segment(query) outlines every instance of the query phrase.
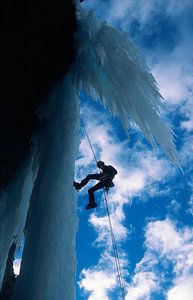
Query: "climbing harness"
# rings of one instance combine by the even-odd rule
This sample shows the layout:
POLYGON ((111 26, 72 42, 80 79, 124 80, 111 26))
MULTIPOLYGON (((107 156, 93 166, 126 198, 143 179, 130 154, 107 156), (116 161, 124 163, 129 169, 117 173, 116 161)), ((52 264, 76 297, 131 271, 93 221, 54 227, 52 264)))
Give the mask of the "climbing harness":
MULTIPOLYGON (((104 199, 106 206, 107 213, 109 224, 111 238, 113 251, 114 253, 115 263, 117 271, 118 279, 121 292, 122 299, 125 300, 125 294, 124 281, 120 264, 120 262, 117 245, 116 240, 114 235, 113 230, 108 204, 107 197, 108 189, 103 188, 103 193, 104 199)), ((88 134, 86 128, 82 119, 80 118, 86 136, 90 147, 93 154, 94 159, 96 162, 97 165, 97 158, 95 152, 88 134)))

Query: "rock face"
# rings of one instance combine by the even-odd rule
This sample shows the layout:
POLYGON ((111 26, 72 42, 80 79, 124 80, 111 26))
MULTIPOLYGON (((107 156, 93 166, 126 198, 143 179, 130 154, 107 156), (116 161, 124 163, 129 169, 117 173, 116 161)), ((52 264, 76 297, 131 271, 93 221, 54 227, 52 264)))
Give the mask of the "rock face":
POLYGON ((63 77, 68 69, 74 57, 74 47, 73 34, 76 28, 75 7, 72 0, 31 0, 27 1, 23 0, 12 1, 2 1, 0 5, 1 17, 0 35, 1 39, 0 74, 0 188, 4 188, 12 177, 18 165, 20 165, 30 148, 30 138, 35 127, 38 127, 38 118, 36 114, 36 108, 38 104, 42 102, 45 97, 54 83, 63 77))

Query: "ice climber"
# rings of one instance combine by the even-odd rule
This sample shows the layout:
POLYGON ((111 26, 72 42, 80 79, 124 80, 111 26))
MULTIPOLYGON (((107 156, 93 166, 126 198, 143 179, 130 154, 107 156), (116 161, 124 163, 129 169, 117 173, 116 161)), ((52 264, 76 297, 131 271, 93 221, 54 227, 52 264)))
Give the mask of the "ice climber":
POLYGON ((99 181, 98 183, 89 189, 88 190, 89 198, 89 202, 86 207, 86 209, 89 209, 97 207, 97 203, 95 201, 94 192, 103 188, 107 188, 107 189, 114 186, 113 179, 114 177, 117 173, 117 171, 113 166, 109 165, 107 167, 103 161, 99 161, 97 162, 97 166, 100 170, 101 168, 100 174, 88 174, 80 183, 76 182, 73 183, 76 190, 79 190, 89 182, 89 180, 90 180, 94 179, 99 181))

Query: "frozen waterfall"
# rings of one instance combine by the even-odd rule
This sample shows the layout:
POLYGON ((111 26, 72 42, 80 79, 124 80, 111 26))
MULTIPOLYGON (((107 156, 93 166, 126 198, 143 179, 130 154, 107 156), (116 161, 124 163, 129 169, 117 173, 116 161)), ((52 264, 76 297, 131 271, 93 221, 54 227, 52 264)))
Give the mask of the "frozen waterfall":
POLYGON ((118 31, 104 23, 100 24, 92 12, 83 11, 77 3, 78 31, 75 36, 76 44, 76 57, 67 76, 52 89, 46 102, 38 111, 41 122, 41 127, 38 132, 34 133, 31 153, 21 168, 17 178, 11 182, 6 191, 2 193, 1 218, 1 266, 1 283, 5 267, 7 253, 12 242, 12 235, 17 234, 20 238, 25 224, 25 245, 22 259, 21 272, 16 284, 13 300, 71 300, 75 299, 75 270, 76 266, 75 251, 75 238, 77 226, 76 209, 76 196, 72 184, 74 176, 74 165, 79 143, 79 106, 78 93, 82 88, 95 99, 100 101, 103 106, 107 107, 112 114, 118 116, 126 131, 130 123, 136 124, 142 131, 151 144, 159 143, 167 155, 178 165, 178 161, 173 139, 173 133, 169 126, 160 120, 160 112, 164 107, 163 100, 158 90, 156 82, 135 48, 128 39, 127 34, 118 31))

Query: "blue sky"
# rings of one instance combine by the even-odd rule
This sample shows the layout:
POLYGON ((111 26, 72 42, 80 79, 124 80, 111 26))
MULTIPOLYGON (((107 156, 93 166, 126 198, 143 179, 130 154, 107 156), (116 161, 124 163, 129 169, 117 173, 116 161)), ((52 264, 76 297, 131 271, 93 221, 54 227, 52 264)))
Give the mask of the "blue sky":
MULTIPOLYGON (((106 20, 112 26, 125 31, 139 49, 149 66, 158 83, 162 95, 167 105, 167 116, 176 134, 176 143, 180 156, 184 175, 166 158, 161 149, 152 149, 141 133, 133 128, 129 129, 129 137, 124 132, 118 120, 111 117, 108 112, 97 103, 82 93, 81 98, 81 113, 98 158, 116 167, 118 171, 115 181, 115 187, 109 192, 108 199, 114 233, 117 241, 122 269, 125 281, 126 299, 142 300, 193 300, 193 288, 193 187, 192 156, 193 144, 192 140, 193 120, 192 108, 193 58, 193 22, 192 17, 193 5, 191 1, 155 1, 147 0, 141 1, 127 0, 119 1, 85 0, 82 5, 88 9, 93 9, 98 17, 102 20, 106 20)), ((78 206, 79 228, 77 239, 77 299, 102 300, 119 299, 119 292, 116 279, 116 272, 110 238, 108 222, 102 193, 96 193, 96 198, 99 205, 97 209, 90 211, 84 210, 87 202, 87 186, 78 195, 78 206)), ((95 162, 87 140, 82 129, 81 136, 80 152, 76 163, 76 179, 80 180, 88 173, 96 172, 95 162)))

